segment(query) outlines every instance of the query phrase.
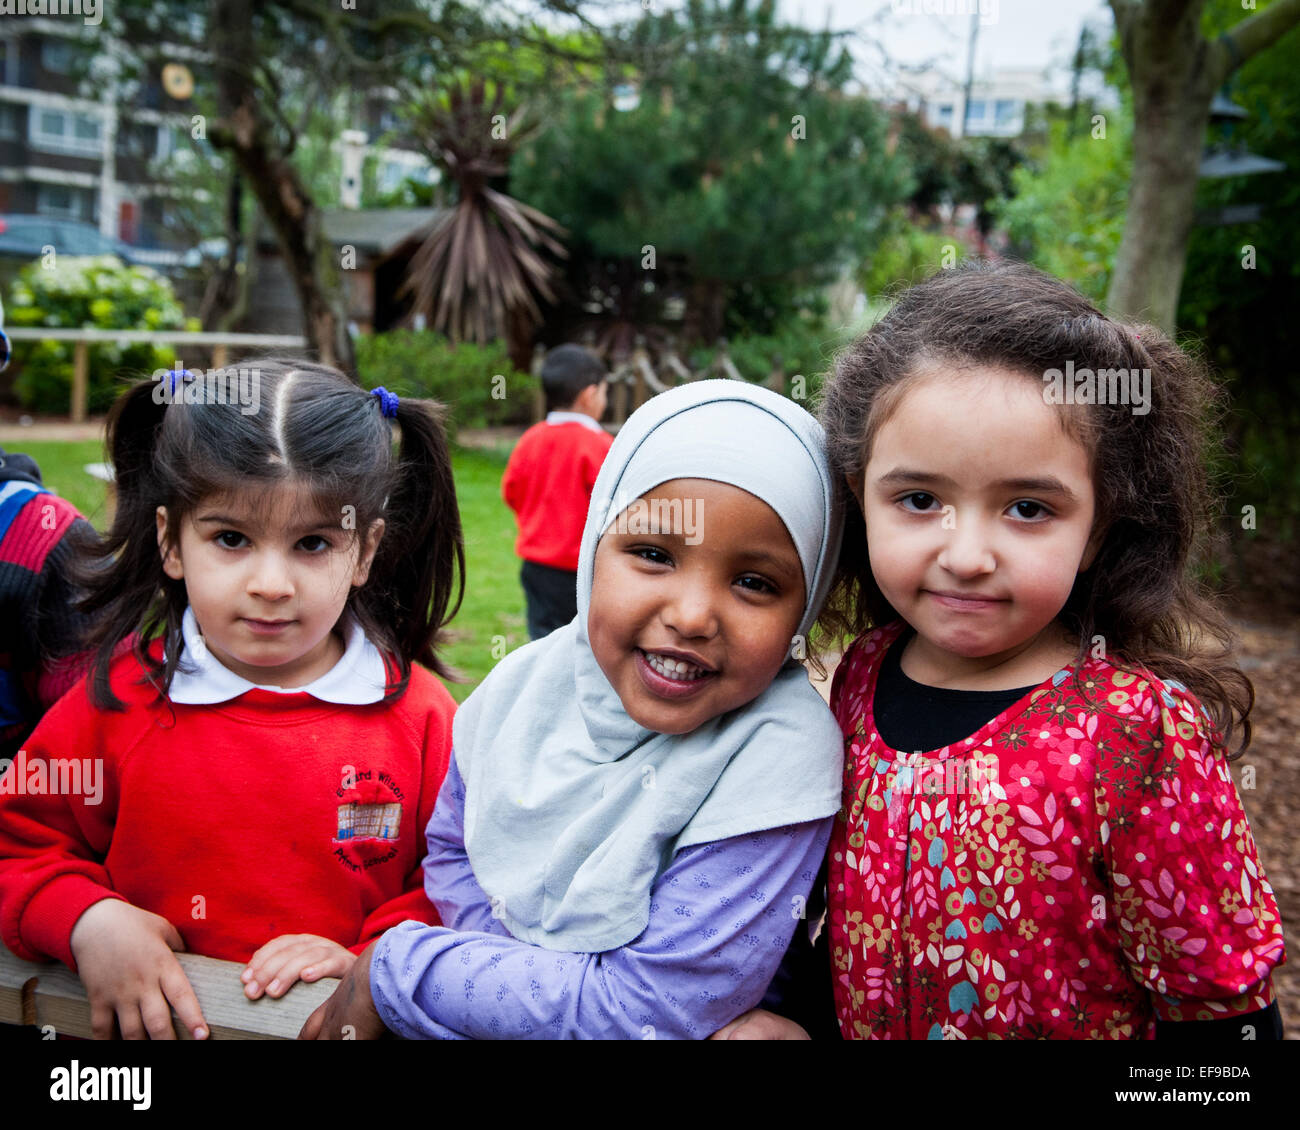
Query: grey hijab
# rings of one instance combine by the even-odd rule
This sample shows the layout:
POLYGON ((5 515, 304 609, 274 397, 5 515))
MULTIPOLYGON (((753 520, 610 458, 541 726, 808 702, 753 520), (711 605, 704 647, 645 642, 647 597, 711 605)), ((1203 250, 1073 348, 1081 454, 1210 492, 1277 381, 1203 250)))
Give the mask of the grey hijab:
POLYGON ((453 723, 454 752, 466 788, 464 838, 473 872, 512 936, 557 951, 600 952, 629 943, 646 928, 652 885, 678 849, 832 815, 839 809, 843 745, 837 724, 796 658, 787 661, 771 684, 751 702, 682 735, 665 735, 643 728, 628 716, 590 649, 587 625, 596 544, 621 511, 639 496, 671 478, 700 478, 736 485, 766 502, 784 522, 802 562, 806 599, 798 633, 805 637, 826 597, 838 555, 842 522, 820 425, 798 405, 771 391, 741 382, 710 380, 679 387, 652 399, 627 421, 610 450, 593 490, 580 551, 576 619, 567 626, 508 655, 459 709, 453 723))

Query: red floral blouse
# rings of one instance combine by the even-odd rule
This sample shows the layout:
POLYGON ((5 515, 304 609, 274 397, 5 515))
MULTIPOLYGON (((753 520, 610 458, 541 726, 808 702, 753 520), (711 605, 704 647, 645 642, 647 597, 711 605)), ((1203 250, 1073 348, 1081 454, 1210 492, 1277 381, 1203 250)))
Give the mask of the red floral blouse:
POLYGON ((887 747, 874 729, 873 702, 878 666, 903 627, 897 622, 856 640, 835 673, 831 703, 847 741, 845 790, 829 849, 829 922, 838 1020, 846 1039, 1152 1038, 1156 1016, 1170 1020, 1216 1019, 1266 1008, 1273 1001, 1269 971, 1285 959, 1279 913, 1228 768, 1202 706, 1181 684, 1124 672, 1100 658, 1058 672, 965 740, 935 751, 905 754, 887 747))

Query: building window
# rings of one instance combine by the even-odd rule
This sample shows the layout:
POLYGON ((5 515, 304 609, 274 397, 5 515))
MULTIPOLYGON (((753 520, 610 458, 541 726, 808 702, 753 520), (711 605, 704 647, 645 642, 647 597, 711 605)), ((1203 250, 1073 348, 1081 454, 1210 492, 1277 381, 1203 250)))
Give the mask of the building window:
POLYGON ((17 85, 18 69, 18 44, 16 40, 10 39, 0 39, 0 83, 8 85, 17 85))
POLYGON ((986 102, 982 100, 972 100, 967 104, 966 117, 966 130, 983 126, 986 114, 986 102))
POLYGON ((154 155, 155 159, 162 161, 166 160, 178 151, 179 146, 175 128, 167 124, 160 123, 156 128, 156 141, 154 155))
POLYGON ((20 139, 22 134, 21 110, 18 105, 10 103, 0 103, 0 138, 11 139, 20 139))
POLYGON ((954 107, 950 102, 936 107, 935 120, 935 124, 940 127, 950 130, 954 119, 954 107))
POLYGON ((998 100, 995 105, 995 125, 1000 130, 1005 130, 1014 126, 1017 116, 1018 105, 1014 100, 998 100))
POLYGON ((100 142, 101 124, 97 117, 87 114, 44 108, 33 105, 31 109, 30 126, 30 145, 39 150, 85 156, 100 156, 100 142))
POLYGON ((36 200, 36 211, 43 215, 75 220, 85 220, 89 213, 89 197, 85 191, 65 185, 40 184, 37 189, 36 200))
POLYGON ((64 41, 52 39, 42 41, 40 54, 42 67, 46 72, 61 74, 71 74, 79 53, 73 45, 64 41))
POLYGON ((408 171, 408 167, 399 162, 383 161, 380 166, 378 181, 378 188, 381 193, 387 194, 395 191, 402 186, 408 171))

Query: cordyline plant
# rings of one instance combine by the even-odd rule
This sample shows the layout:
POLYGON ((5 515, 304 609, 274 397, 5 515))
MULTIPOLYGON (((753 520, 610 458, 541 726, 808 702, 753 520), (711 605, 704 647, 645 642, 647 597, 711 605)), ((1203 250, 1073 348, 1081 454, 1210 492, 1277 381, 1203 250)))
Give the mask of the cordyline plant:
POLYGON ((414 310, 426 312, 433 327, 453 340, 487 341, 504 334, 514 361, 526 367, 533 329, 543 320, 538 300, 554 302, 554 267, 540 252, 567 258, 567 251, 555 237, 567 232, 547 215, 489 186, 491 181, 506 176, 512 154, 519 143, 536 129, 520 107, 508 115, 503 112, 504 90, 496 85, 490 96, 484 79, 459 81, 441 94, 415 104, 406 112, 414 132, 421 138, 429 154, 456 184, 459 198, 454 208, 432 228, 414 255, 402 293, 413 292, 414 310))

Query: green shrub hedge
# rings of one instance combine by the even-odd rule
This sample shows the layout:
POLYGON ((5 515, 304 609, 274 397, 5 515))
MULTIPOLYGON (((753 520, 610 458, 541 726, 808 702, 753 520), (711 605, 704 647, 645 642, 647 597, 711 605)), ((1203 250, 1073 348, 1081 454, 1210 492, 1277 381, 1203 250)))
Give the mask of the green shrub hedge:
MULTIPOLYGON (((198 320, 186 318, 168 280, 148 267, 128 265, 111 256, 87 257, 59 256, 49 268, 39 259, 20 270, 5 304, 10 327, 123 329, 128 330, 199 330, 198 320)), ((18 374, 13 387, 23 405, 41 413, 67 414, 70 404, 74 349, 73 342, 14 342, 14 358, 18 374)), ((135 344, 108 343, 89 346, 88 407, 91 413, 107 412, 122 386, 174 364, 172 347, 135 344)))
POLYGON ((400 395, 436 399, 449 408, 448 430, 453 435, 457 429, 532 423, 538 379, 514 369, 501 340, 486 344, 462 343, 453 345, 446 337, 431 331, 398 330, 362 336, 356 342, 358 371, 366 389, 381 385, 400 395))

